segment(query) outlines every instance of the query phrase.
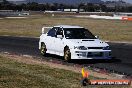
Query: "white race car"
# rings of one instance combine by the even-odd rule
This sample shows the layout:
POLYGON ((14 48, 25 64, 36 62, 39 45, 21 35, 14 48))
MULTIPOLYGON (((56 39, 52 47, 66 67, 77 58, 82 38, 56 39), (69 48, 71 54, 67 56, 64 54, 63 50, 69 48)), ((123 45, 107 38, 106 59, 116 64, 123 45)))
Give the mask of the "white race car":
POLYGON ((53 54, 61 56, 64 56, 64 58, 67 62, 68 61, 72 59, 111 59, 111 51, 108 44, 102 41, 93 35, 89 30, 84 28, 84 27, 77 26, 63 25, 57 25, 59 26, 49 27, 43 27, 42 30, 42 35, 40 36, 39 47, 40 51, 42 55, 45 55, 46 53, 53 54), (46 33, 44 33, 44 30, 47 28, 51 29, 46 33))

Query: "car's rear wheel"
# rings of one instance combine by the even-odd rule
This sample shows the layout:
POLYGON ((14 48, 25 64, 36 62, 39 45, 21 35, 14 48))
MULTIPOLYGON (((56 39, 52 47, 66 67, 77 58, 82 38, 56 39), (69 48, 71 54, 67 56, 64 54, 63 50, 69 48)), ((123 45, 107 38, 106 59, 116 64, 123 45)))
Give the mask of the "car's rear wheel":
POLYGON ((67 46, 64 50, 64 60, 69 62, 71 59, 71 53, 69 48, 67 46))
POLYGON ((46 54, 47 48, 46 50, 46 46, 43 42, 41 45, 41 50, 40 48, 41 55, 45 56, 46 54))

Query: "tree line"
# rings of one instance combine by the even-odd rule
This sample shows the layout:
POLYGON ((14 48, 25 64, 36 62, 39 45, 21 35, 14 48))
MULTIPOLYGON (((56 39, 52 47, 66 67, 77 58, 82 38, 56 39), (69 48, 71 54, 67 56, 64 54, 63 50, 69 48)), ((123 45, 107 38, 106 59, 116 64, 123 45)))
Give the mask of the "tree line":
POLYGON ((17 4, 19 5, 11 3, 6 0, 2 0, 4 1, 0 3, 0 10, 8 10, 23 11, 21 10, 27 11, 31 10, 32 11, 43 11, 47 10, 56 11, 59 9, 59 10, 68 9, 82 9, 87 12, 94 12, 98 11, 107 12, 116 12, 114 11, 119 12, 132 12, 132 6, 124 7, 115 6, 114 8, 107 7, 106 5, 102 4, 85 3, 80 3, 80 4, 76 6, 72 5, 58 4, 59 3, 48 4, 50 3, 41 4, 34 2, 23 4, 25 3, 21 4, 17 4))

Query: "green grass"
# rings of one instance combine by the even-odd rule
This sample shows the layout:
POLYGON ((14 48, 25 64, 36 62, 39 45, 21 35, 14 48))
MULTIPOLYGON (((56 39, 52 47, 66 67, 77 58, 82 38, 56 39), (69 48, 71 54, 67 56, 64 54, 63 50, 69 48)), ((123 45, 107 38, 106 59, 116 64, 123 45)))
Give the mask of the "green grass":
POLYGON ((91 19, 85 18, 87 19, 81 18, 68 18, 62 15, 56 15, 53 17, 50 16, 52 15, 35 15, 37 16, 32 16, 26 19, 4 19, 0 20, 0 35, 4 35, 21 36, 29 36, 36 37, 40 36, 42 26, 50 26, 62 24, 71 25, 77 25, 82 26, 87 28, 95 35, 99 35, 101 39, 105 40, 116 41, 132 41, 132 21, 128 21, 112 20, 105 20, 95 19, 91 19))
POLYGON ((15 61, 2 57, 0 57, 0 88, 2 87, 3 88, 69 88, 71 87, 76 88, 80 88, 79 82, 79 78, 81 78, 81 75, 70 71, 68 71, 61 69, 57 69, 49 68, 48 66, 40 65, 33 65, 21 63, 19 63, 15 61))
MULTIPOLYGON (((66 70, 60 69, 51 68, 45 65, 40 65, 21 63, 11 59, 5 58, 7 57, 0 56, 0 88, 83 88, 80 83, 81 75, 81 74, 66 70)), ((112 86, 89 86, 85 88, 114 88, 128 88, 130 87, 112 86)), ((97 78, 90 76, 90 79, 97 79, 97 78)))

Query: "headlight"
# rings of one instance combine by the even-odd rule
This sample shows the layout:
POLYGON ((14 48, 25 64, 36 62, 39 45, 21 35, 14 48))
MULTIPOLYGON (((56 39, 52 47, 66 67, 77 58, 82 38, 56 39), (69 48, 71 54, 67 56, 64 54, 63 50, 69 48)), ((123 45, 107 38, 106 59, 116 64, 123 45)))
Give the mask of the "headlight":
POLYGON ((111 47, 107 46, 102 49, 104 50, 110 50, 110 48, 111 47))
POLYGON ((74 46, 74 49, 85 50, 87 50, 87 47, 83 46, 74 46))

